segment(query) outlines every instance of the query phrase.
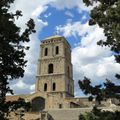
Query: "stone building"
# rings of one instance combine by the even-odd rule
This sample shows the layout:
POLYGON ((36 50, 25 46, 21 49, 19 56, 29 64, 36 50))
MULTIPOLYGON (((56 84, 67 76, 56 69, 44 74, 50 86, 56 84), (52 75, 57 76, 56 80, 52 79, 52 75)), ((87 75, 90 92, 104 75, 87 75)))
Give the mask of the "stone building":
MULTIPOLYGON (((40 49, 40 53, 38 61, 37 70, 36 83, 35 90, 34 94, 24 95, 10 96, 7 97, 7 100, 18 98, 20 97, 25 99, 25 101, 29 101, 31 103, 32 107, 30 112, 25 114, 25 119, 28 120, 34 120, 38 118, 41 118, 41 120, 69 120, 78 120, 78 117, 81 112, 90 111, 92 106, 96 103, 94 102, 89 102, 87 98, 75 98, 74 95, 74 86, 73 73, 73 69, 71 61, 71 47, 67 40, 64 37, 56 35, 51 37, 47 38, 41 42, 40 49), (37 113, 39 114, 34 114, 37 113)), ((107 102, 103 102, 102 105, 104 106, 108 106, 112 105, 110 100, 107 102)))
POLYGON ((40 49, 40 55, 38 60, 37 77, 36 84, 36 88, 35 93, 34 93, 30 95, 26 96, 25 100, 27 101, 31 101, 33 111, 40 111, 46 109, 54 109, 58 108, 63 109, 61 108, 79 107, 80 105, 80 101, 74 99, 74 87, 73 74, 73 70, 71 60, 71 47, 70 45, 64 37, 58 36, 53 36, 48 38, 47 38, 41 42, 40 49))

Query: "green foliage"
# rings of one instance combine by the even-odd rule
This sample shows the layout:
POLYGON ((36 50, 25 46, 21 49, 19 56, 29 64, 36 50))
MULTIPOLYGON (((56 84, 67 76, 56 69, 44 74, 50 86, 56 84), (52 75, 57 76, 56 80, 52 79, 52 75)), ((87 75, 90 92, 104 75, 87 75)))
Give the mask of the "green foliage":
POLYGON ((21 28, 17 26, 16 26, 15 22, 15 18, 19 19, 19 16, 22 16, 21 11, 16 11, 16 13, 15 14, 11 13, 8 12, 9 8, 10 8, 10 4, 14 2, 14 0, 2 0, 0 3, 0 92, 1 90, 0 99, 0 103, 5 100, 3 99, 7 92, 11 91, 9 87, 7 87, 8 82, 10 82, 7 80, 17 79, 15 78, 23 77, 24 75, 24 68, 26 64, 27 61, 25 59, 24 61, 25 53, 24 51, 28 49, 28 45, 27 47, 22 43, 29 42, 29 35, 34 32, 35 32, 34 27, 35 26, 33 21, 31 18, 26 25, 27 28, 25 30, 22 34, 20 34, 21 30, 21 28))
POLYGON ((101 85, 92 86, 89 78, 85 77, 84 78, 83 80, 79 80, 78 83, 81 89, 84 93, 84 94, 89 95, 90 95, 89 98, 90 101, 94 100, 93 99, 94 97, 99 104, 100 104, 102 100, 105 100, 109 98, 113 98, 120 99, 120 87, 119 85, 115 85, 115 84, 108 80, 107 79, 103 86, 101 85))
MULTIPOLYGON (((120 13, 120 0, 83 0, 83 1, 87 6, 94 5, 94 3, 99 3, 97 6, 92 9, 90 14, 91 18, 89 21, 89 24, 92 25, 97 24, 102 28, 104 29, 105 37, 106 35, 106 40, 100 40, 98 43, 98 45, 104 46, 103 45, 110 47, 114 54, 116 59, 116 62, 120 63, 120 13)), ((112 82, 114 81, 110 80, 107 80, 106 78, 106 83, 105 81, 104 86, 100 85, 92 86, 90 80, 86 76, 83 80, 79 81, 79 85, 81 89, 82 89, 85 94, 90 94, 89 100, 92 100, 94 96, 99 103, 100 103, 101 100, 108 98, 115 98, 120 99, 120 86, 113 83, 112 82)), ((118 73, 114 76, 116 76, 116 78, 120 79, 120 74, 118 73)))
POLYGON ((17 26, 16 27, 15 20, 19 19, 20 16, 22 16, 22 12, 18 10, 14 13, 9 13, 10 4, 14 2, 14 0, 1 0, 0 3, 0 118, 3 119, 5 114, 9 109, 8 108, 13 104, 14 108, 17 104, 17 107, 20 107, 17 102, 15 103, 9 103, 9 104, 5 102, 6 93, 11 92, 9 93, 13 93, 9 86, 9 81, 15 79, 19 78, 24 76, 24 68, 26 65, 27 60, 24 60, 25 54, 25 50, 28 50, 29 47, 23 45, 27 42, 29 42, 29 35, 35 32, 34 27, 35 25, 33 20, 31 19, 27 22, 26 27, 26 28, 22 34, 21 29, 21 28, 17 26))
POLYGON ((107 39, 105 40, 100 40, 98 43, 98 45, 102 45, 103 47, 103 45, 108 46, 110 47, 112 51, 116 53, 115 58, 116 56, 116 60, 119 64, 120 62, 120 13, 119 15, 120 11, 120 0, 83 0, 84 3, 88 6, 95 4, 93 3, 98 3, 100 4, 92 9, 90 14, 91 18, 89 21, 89 24, 92 25, 97 24, 102 28, 104 29, 104 32, 107 39))
POLYGON ((113 112, 109 111, 103 111, 96 108, 92 108, 94 109, 90 112, 84 113, 86 114, 82 114, 79 116, 79 120, 119 120, 120 116, 120 112, 118 111, 113 112))
MULTIPOLYGON (((111 50, 115 56, 116 62, 119 63, 120 63, 120 0, 83 0, 84 3, 88 6, 92 6, 96 3, 98 3, 98 5, 92 9, 90 14, 91 18, 89 21, 89 25, 93 25, 97 24, 102 28, 104 29, 104 33, 106 37, 106 40, 100 40, 97 44, 102 46, 106 46, 110 47, 111 50)), ((106 81, 103 86, 101 85, 92 86, 89 78, 85 77, 83 78, 85 79, 78 81, 79 85, 82 90, 86 95, 90 95, 89 100, 92 101, 94 97, 100 104, 102 100, 105 100, 109 98, 115 98, 120 100, 120 85, 117 85, 110 81, 111 80, 106 79, 106 81)), ((82 115, 80 115, 80 120, 119 120, 120 118, 120 112, 116 111, 115 112, 105 111, 98 110, 97 108, 94 108, 92 111, 82 115)), ((120 74, 118 73, 114 76, 119 79, 120 79, 120 74)))
POLYGON ((31 106, 29 102, 25 102, 24 99, 21 98, 17 101, 14 101, 10 102, 12 101, 5 102, 3 105, 1 102, 0 106, 0 110, 2 110, 2 112, 0 112, 0 118, 2 118, 6 120, 9 120, 10 114, 12 112, 16 114, 16 115, 20 114, 22 119, 22 116, 24 116, 24 112, 29 110, 31 106))

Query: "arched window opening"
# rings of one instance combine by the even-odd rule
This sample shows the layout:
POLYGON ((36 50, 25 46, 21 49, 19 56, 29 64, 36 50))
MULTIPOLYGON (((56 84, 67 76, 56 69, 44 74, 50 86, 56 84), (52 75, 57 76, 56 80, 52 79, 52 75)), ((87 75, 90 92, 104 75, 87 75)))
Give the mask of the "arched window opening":
POLYGON ((48 67, 48 72, 49 74, 53 73, 53 64, 49 64, 48 67))
POLYGON ((41 97, 38 97, 34 98, 31 102, 32 111, 34 112, 38 112, 41 111, 45 109, 45 99, 41 97))
POLYGON ((44 91, 47 91, 47 83, 45 83, 44 86, 44 91))
POLYGON ((59 54, 59 48, 60 47, 56 46, 56 54, 59 54))
POLYGON ((53 83, 53 91, 57 90, 56 89, 56 83, 53 83))
POLYGON ((45 48, 45 52, 44 55, 47 56, 48 54, 48 48, 45 48))
POLYGON ((62 104, 59 104, 59 108, 61 109, 63 107, 62 104))
POLYGON ((70 69, 68 65, 67 72, 68 76, 70 77, 70 69))

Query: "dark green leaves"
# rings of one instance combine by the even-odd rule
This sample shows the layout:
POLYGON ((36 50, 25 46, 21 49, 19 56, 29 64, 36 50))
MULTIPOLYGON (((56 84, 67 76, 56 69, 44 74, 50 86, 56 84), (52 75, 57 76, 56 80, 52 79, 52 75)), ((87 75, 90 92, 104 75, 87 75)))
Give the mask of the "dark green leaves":
MULTIPOLYGON (((93 5, 93 3, 97 2, 99 3, 97 7, 95 7, 92 9, 90 14, 91 18, 89 21, 89 25, 93 25, 98 24, 99 26, 100 27, 104 29, 104 33, 107 39, 105 40, 98 40, 100 41, 96 44, 103 46, 107 46, 110 47, 111 50, 115 56, 116 62, 119 63, 120 63, 120 0, 83 0, 84 3, 88 6, 93 5)), ((117 85, 113 83, 114 80, 112 80, 112 82, 110 80, 106 79, 106 82, 104 82, 103 86, 99 85, 93 86, 91 84, 90 79, 89 79, 85 77, 82 81, 79 81, 79 85, 82 90, 85 94, 90 95, 89 100, 92 101, 94 97, 100 104, 102 100, 105 100, 109 98, 111 99, 114 98, 120 100, 120 85, 117 85)), ((120 118, 120 112, 117 111, 113 112, 107 111, 102 111, 95 108, 92 111, 80 116, 80 120, 119 120, 120 118)), ((118 73, 114 76, 119 79, 120 79, 120 73, 118 73)))
POLYGON ((86 114, 82 114, 79 116, 79 120, 119 120, 120 116, 120 112, 118 111, 114 112, 108 111, 104 111, 99 109, 98 110, 95 106, 91 112, 84 113, 86 114))
MULTIPOLYGON (((9 86, 9 80, 18 79, 16 78, 23 77, 24 75, 24 70, 27 61, 24 59, 25 55, 25 50, 29 50, 29 46, 25 46, 25 43, 30 41, 30 37, 29 39, 30 34, 34 33, 35 31, 34 29, 35 25, 33 20, 31 18, 26 24, 26 29, 21 34, 21 28, 17 26, 16 27, 15 20, 22 16, 22 11, 17 10, 16 13, 9 13, 10 4, 14 2, 14 0, 1 0, 0 3, 0 115, 2 119, 2 116, 5 120, 4 116, 5 114, 4 108, 5 106, 4 105, 6 105, 5 101, 6 93, 11 92, 9 93, 13 93, 9 86)), ((14 104, 14 108, 17 105, 17 107, 20 107, 18 104, 14 103, 9 103, 8 105, 14 104)), ((7 112, 9 112, 9 107, 6 107, 7 112)), ((22 105, 20 101, 20 103, 19 105, 22 105)))

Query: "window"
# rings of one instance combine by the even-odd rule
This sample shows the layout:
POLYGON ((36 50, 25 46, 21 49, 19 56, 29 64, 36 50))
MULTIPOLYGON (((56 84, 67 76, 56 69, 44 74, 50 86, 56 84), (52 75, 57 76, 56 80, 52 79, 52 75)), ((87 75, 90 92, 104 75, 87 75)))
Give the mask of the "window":
POLYGON ((53 91, 57 90, 56 89, 56 85, 57 84, 53 83, 53 91))
POLYGON ((49 64, 48 67, 48 72, 49 74, 53 73, 53 64, 49 64))
POLYGON ((36 98, 32 99, 31 104, 31 108, 32 112, 37 112, 41 111, 45 109, 45 99, 41 97, 34 97, 36 98))
POLYGON ((60 47, 56 46, 56 54, 59 54, 59 48, 60 47))
POLYGON ((70 69, 68 65, 67 72, 68 76, 70 77, 70 69))
POLYGON ((59 108, 62 108, 62 104, 59 104, 59 108))
POLYGON ((45 48, 45 52, 44 55, 47 56, 48 54, 48 48, 45 48))
POLYGON ((47 91, 47 83, 45 83, 44 86, 44 91, 47 91))

